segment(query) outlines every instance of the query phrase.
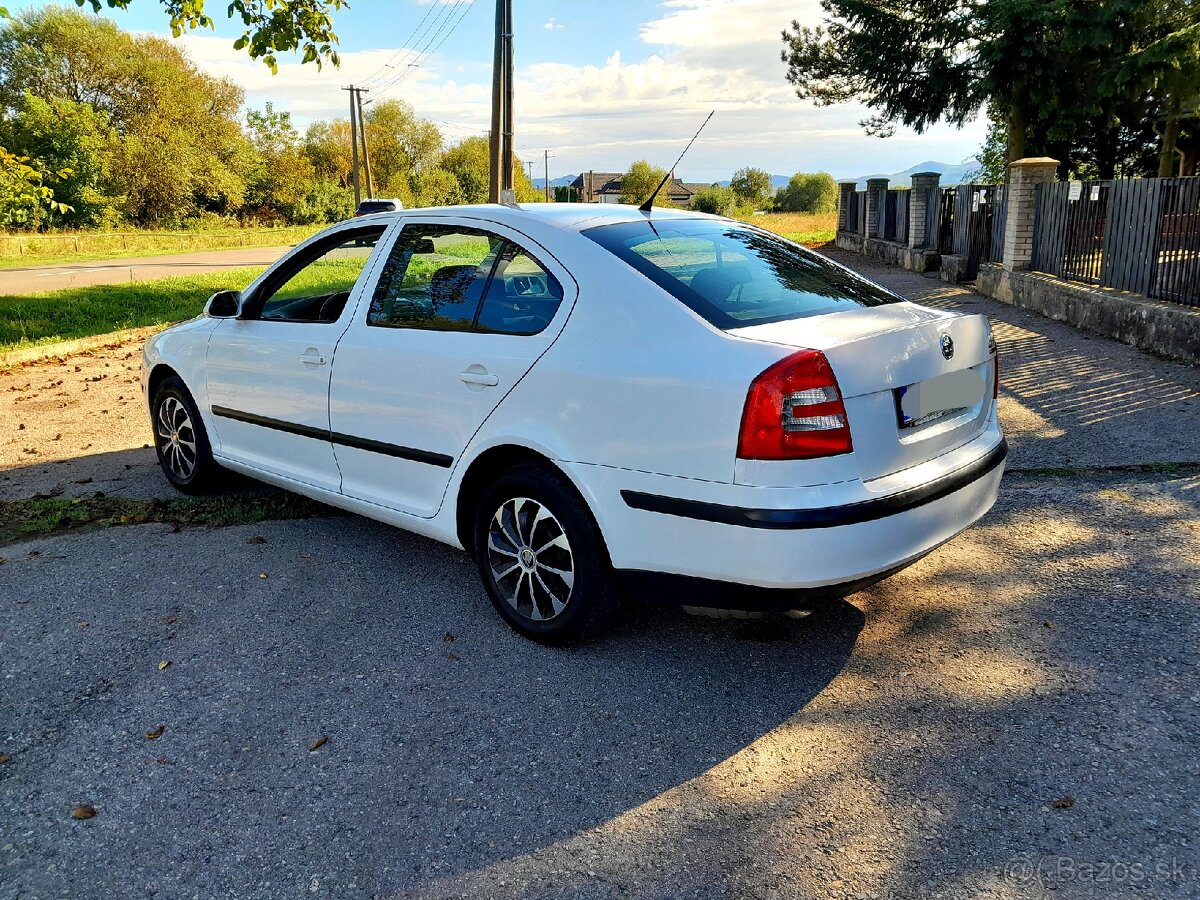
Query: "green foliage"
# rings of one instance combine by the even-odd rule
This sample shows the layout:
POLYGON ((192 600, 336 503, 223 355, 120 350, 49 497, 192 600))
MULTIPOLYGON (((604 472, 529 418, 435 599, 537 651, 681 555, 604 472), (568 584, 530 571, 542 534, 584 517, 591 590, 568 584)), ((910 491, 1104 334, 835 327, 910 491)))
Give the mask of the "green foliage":
POLYGON ((724 216, 732 216, 738 208, 738 196, 732 188, 714 185, 700 190, 693 196, 690 209, 701 212, 724 216))
MULTIPOLYGON (((623 175, 620 202, 624 204, 639 205, 645 201, 659 185, 667 173, 664 169, 654 166, 644 159, 633 163, 629 170, 623 175)), ((665 188, 656 199, 654 205, 666 207, 671 205, 665 188)))
POLYGON ((118 139, 106 116, 89 105, 57 97, 46 100, 27 93, 22 98, 13 116, 0 124, 0 143, 16 154, 30 158, 39 169, 64 173, 53 185, 54 198, 61 205, 55 208, 40 206, 40 214, 26 223, 32 225, 55 225, 74 228, 104 227, 119 222, 122 198, 114 185, 109 170, 107 150, 118 139))
MULTIPOLYGON (((335 46, 339 41, 333 30, 332 12, 349 6, 344 0, 231 0, 226 11, 231 18, 240 19, 244 27, 243 34, 232 44, 236 50, 247 49, 252 58, 261 59, 273 73, 277 72, 276 52, 300 51, 304 63, 315 62, 319 69, 326 60, 337 66, 340 62, 335 46)), ((215 21, 205 13, 205 0, 160 0, 168 16, 174 38, 198 28, 213 29, 215 21)), ((97 14, 106 8, 127 9, 131 0, 74 0, 79 7, 90 6, 97 14)))
POLYGON ((474 136, 463 139, 449 148, 443 155, 441 161, 441 168, 454 175, 458 183, 459 195, 463 203, 487 203, 489 186, 489 138, 482 136, 474 136))
POLYGON ((989 104, 1003 119, 1008 160, 1028 155, 1050 155, 1061 160, 1068 173, 1084 158, 1091 158, 1098 172, 1108 178, 1123 163, 1122 152, 1136 151, 1137 140, 1128 133, 1142 131, 1178 83, 1188 84, 1193 97, 1200 65, 1194 64, 1198 5, 1164 0, 1113 0, 1109 3, 1017 0, 949 0, 941 3, 891 4, 845 0, 824 0, 824 24, 813 29, 796 23, 784 34, 787 77, 800 97, 824 105, 854 101, 870 107, 875 113, 862 123, 870 133, 886 136, 900 123, 921 132, 941 120, 961 126, 989 104), (1177 83, 1173 74, 1190 72, 1177 83))
POLYGON ((414 178, 413 189, 417 206, 441 206, 452 205, 460 202, 460 193, 459 182, 453 173, 442 168, 431 168, 418 173, 414 178))
POLYGON ((68 289, 27 297, 0 297, 0 351, 27 344, 43 343, 107 333, 128 328, 170 324, 198 315, 208 297, 217 290, 244 287, 259 273, 259 268, 142 282, 113 284, 68 289))
POLYGON ((290 113, 276 111, 269 101, 263 111, 249 110, 246 115, 247 129, 255 152, 247 173, 247 186, 244 205, 258 220, 269 221, 278 218, 287 221, 300 223, 314 219, 298 217, 298 210, 308 197, 314 176, 313 166, 305 155, 297 132, 291 121, 290 113))
POLYGON ((780 189, 775 198, 775 206, 777 210, 787 212, 824 213, 836 211, 837 207, 838 191, 837 185, 832 176, 827 173, 796 173, 789 181, 788 185, 780 189))
POLYGON ((731 181, 731 189, 737 196, 739 204, 759 208, 764 208, 770 205, 772 197, 771 177, 769 173, 761 169, 746 167, 735 172, 731 181))
MULTIPOLYGON (((48 174, 30 164, 28 158, 18 156, 0 147, 0 225, 8 226, 24 224, 38 216, 44 208, 65 213, 69 208, 53 200, 53 191, 44 184, 48 174)), ((58 174, 62 177, 70 176, 69 170, 58 174)))

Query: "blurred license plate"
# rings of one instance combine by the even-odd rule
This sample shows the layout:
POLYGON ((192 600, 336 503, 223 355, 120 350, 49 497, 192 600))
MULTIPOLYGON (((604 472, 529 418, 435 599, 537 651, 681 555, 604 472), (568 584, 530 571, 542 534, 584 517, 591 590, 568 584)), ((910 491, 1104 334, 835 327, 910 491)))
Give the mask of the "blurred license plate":
POLYGON ((896 389, 898 419, 901 428, 912 428, 971 408, 982 402, 985 386, 983 377, 972 368, 944 374, 919 383, 896 389))

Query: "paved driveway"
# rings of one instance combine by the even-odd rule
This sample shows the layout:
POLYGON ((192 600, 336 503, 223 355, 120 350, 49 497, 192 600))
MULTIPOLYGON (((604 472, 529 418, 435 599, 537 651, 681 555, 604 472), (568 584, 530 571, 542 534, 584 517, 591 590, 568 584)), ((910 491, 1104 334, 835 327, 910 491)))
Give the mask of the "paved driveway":
MULTIPOLYGON (((602 643, 555 651, 516 638, 492 613, 466 557, 439 545, 351 516, 215 529, 148 525, 45 538, 0 550, 0 753, 0 897, 393 897, 1193 897, 1200 894, 1196 840, 1200 681, 1195 648, 1200 637, 1200 473, 1194 465, 1151 471, 1113 468, 1148 462, 1200 463, 1197 374, 916 276, 886 275, 932 303, 977 304, 996 317, 1008 377, 1002 412, 1014 442, 1013 466, 1039 472, 1007 475, 1001 501, 988 518, 914 567, 808 620, 728 622, 693 619, 635 597, 620 628, 602 643), (77 804, 95 806, 95 818, 72 820, 77 804)), ((85 492, 72 476, 99 472, 132 496, 154 494, 137 401, 123 402, 129 369, 87 384, 104 395, 114 433, 100 462, 43 432, 43 418, 80 421, 70 393, 44 412, 12 386, 42 385, 128 364, 117 350, 84 359, 0 377, 6 497, 40 486, 85 492), (47 452, 32 465, 13 440, 47 452)))

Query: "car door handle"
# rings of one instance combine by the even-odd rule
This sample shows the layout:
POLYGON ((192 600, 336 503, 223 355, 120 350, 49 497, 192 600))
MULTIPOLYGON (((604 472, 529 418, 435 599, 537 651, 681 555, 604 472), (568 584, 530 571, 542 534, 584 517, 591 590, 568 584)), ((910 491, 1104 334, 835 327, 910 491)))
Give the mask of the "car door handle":
POLYGON ((300 361, 308 365, 321 366, 327 364, 326 356, 314 348, 309 348, 300 355, 300 361))
POLYGON ((459 378, 462 382, 469 385, 488 386, 495 386, 499 384, 499 378, 484 371, 468 371, 460 372, 459 378))

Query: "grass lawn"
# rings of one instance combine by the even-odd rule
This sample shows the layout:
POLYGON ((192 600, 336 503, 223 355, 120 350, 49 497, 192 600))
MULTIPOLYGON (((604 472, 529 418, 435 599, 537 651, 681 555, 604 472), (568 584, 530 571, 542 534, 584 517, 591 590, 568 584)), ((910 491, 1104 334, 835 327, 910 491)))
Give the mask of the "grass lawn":
POLYGON ((128 328, 169 324, 190 318, 200 313, 208 297, 218 290, 246 287, 261 270, 255 267, 228 271, 139 282, 81 287, 21 297, 0 297, 0 352, 23 347, 103 334, 128 328))
POLYGON ((167 255, 214 250, 294 245, 321 229, 324 225, 312 225, 262 229, 238 229, 190 232, 145 232, 111 233, 107 232, 15 235, 0 235, 0 269, 8 269, 131 257, 167 255))
POLYGON ((807 245, 818 245, 833 241, 836 235, 837 217, 836 212, 828 213, 769 213, 764 215, 747 217, 743 221, 776 233, 795 242, 807 245))

